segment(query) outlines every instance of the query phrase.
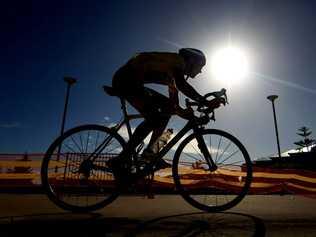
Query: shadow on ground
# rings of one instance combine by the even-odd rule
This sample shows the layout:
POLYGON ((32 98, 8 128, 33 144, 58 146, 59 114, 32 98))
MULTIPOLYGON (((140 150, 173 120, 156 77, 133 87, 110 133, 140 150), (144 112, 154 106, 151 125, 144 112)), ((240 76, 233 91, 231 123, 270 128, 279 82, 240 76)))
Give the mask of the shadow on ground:
POLYGON ((196 212, 177 215, 167 216, 161 217, 146 221, 124 218, 109 218, 96 213, 88 214, 82 214, 62 213, 4 217, 0 217, 0 235, 4 237, 9 236, 76 236, 121 237, 147 236, 156 237, 179 237, 210 236, 214 237, 219 236, 265 236, 265 226, 262 220, 256 217, 246 214, 230 212, 218 213, 212 213, 196 212))

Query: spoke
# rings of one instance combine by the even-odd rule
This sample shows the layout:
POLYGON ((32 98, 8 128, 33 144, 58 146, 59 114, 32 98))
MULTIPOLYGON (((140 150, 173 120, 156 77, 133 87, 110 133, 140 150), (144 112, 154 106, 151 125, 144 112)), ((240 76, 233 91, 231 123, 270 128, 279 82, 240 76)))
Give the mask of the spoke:
POLYGON ((199 161, 197 160, 201 160, 197 158, 192 155, 187 154, 189 153, 184 153, 184 155, 189 156, 187 157, 194 158, 192 159, 199 161))
POLYGON ((90 131, 89 129, 88 133, 86 145, 85 153, 87 153, 89 143, 90 135, 90 131))
POLYGON ((68 143, 63 143, 63 145, 67 147, 67 148, 75 153, 79 153, 74 150, 73 149, 73 148, 68 145, 66 144, 68 143))
POLYGON ((220 159, 221 159, 223 155, 230 146, 232 144, 231 140, 228 145, 227 145, 222 153, 221 154, 219 158, 218 156, 218 160, 215 161, 220 161, 220 159))
POLYGON ((84 149, 82 138, 81 133, 79 134, 80 142, 82 148, 81 152, 83 152, 83 147, 84 149))
POLYGON ((80 152, 83 152, 80 147, 72 136, 71 135, 71 139, 74 143, 80 152))
POLYGON ((96 157, 94 159, 97 157, 108 144, 113 138, 112 136, 108 135, 101 144, 97 147, 95 151, 91 153, 91 154, 88 158, 88 159, 92 158, 93 159, 92 157, 96 154, 96 157))
POLYGON ((236 150, 236 151, 231 154, 231 155, 224 159, 221 163, 223 163, 227 160, 238 152, 240 151, 238 150, 236 150))
POLYGON ((190 144, 195 151, 201 158, 203 161, 204 159, 204 158, 196 148, 190 143, 190 144))
POLYGON ((112 144, 114 140, 112 138, 111 140, 107 145, 106 143, 106 147, 105 147, 100 151, 101 153, 103 149, 103 152, 105 148, 111 146, 111 144, 112 144))
POLYGON ((64 153, 59 153, 53 154, 49 157, 51 157, 50 161, 51 160, 58 162, 59 160, 56 159, 55 161, 53 158, 53 156, 57 157, 59 154, 59 157, 62 156, 66 158, 69 153, 70 152, 62 152, 64 153))
POLYGON ((221 136, 218 144, 217 151, 215 159, 215 164, 217 161, 217 159, 219 151, 220 143, 221 145, 222 136, 221 136))
POLYGON ((231 166, 241 167, 241 165, 237 165, 235 164, 242 163, 242 161, 238 161, 236 162, 231 163, 227 164, 226 162, 226 164, 220 163, 219 162, 218 167, 231 166))
POLYGON ((98 142, 99 136, 99 132, 97 132, 96 140, 94 149, 96 150, 96 149, 98 142))
POLYGON ((121 147, 121 144, 119 144, 110 150, 105 153, 108 153, 113 152, 111 151, 118 149, 116 148, 121 147))
MULTIPOLYGON (((97 159, 97 156, 98 158, 100 154, 105 148, 108 144, 106 144, 104 143, 106 139, 110 138, 108 137, 106 138, 105 138, 103 142, 93 151, 87 159, 91 159, 89 158, 94 157, 93 160, 97 159), (103 145, 103 149, 102 147, 103 145)), ((111 139, 108 141, 106 142, 110 142, 110 144, 114 141, 110 141, 113 139, 111 139)), ((117 147, 118 147, 121 145, 119 144, 117 147)))

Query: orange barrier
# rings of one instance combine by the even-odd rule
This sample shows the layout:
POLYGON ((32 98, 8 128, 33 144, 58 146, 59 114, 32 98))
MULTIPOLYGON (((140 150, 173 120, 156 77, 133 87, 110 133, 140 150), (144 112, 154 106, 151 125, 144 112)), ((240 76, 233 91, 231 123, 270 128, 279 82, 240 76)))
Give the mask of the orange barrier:
MULTIPOLYGON (((253 178, 249 194, 256 194, 289 193, 295 194, 310 195, 316 195, 316 172, 294 169, 282 169, 260 168, 254 167, 253 178)), ((245 176, 245 172, 234 170, 220 169, 210 175, 203 168, 195 169, 190 166, 182 166, 179 171, 181 174, 181 183, 189 187, 199 189, 203 189, 214 186, 233 191, 238 191, 242 186, 245 176)), ((40 185, 40 174, 41 158, 40 154, 36 154, 36 160, 29 160, 25 161, 21 160, 23 155, 17 156, 6 155, 5 160, 0 154, 0 187, 7 187, 11 185, 20 186, 40 185)), ((153 184, 153 188, 164 189, 174 189, 173 177, 170 168, 156 172, 153 184)), ((74 179, 68 177, 69 182, 74 179)), ((109 184, 108 179, 103 182, 109 184)), ((56 177, 57 180, 63 177, 56 177)))

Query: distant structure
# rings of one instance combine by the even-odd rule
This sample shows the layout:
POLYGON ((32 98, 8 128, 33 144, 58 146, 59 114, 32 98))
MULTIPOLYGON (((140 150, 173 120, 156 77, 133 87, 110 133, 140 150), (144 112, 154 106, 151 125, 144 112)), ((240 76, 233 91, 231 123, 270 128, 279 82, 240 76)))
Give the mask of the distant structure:
POLYGON ((254 161, 253 164, 254 168, 266 168, 289 169, 300 169, 305 170, 316 171, 316 140, 309 137, 312 133, 309 128, 304 126, 299 128, 297 133, 302 139, 294 143, 298 148, 287 151, 282 153, 277 156, 273 156, 266 159, 262 159, 254 161))
POLYGON ((316 171, 316 143, 313 143, 313 144, 309 146, 305 149, 300 152, 295 149, 290 150, 283 153, 282 154, 280 159, 278 155, 277 156, 269 157, 268 159, 264 160, 257 160, 253 162, 254 169, 255 168, 265 168, 288 169, 299 169, 303 170, 316 171))

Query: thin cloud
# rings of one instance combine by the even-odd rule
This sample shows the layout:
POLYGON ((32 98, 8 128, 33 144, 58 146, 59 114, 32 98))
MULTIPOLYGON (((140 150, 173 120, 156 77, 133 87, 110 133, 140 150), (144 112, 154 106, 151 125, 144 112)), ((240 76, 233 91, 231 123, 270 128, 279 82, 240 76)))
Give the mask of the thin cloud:
POLYGON ((18 122, 14 122, 12 123, 4 123, 0 124, 0 128, 6 128, 7 129, 20 127, 22 125, 18 122))
POLYGON ((183 48, 184 46, 175 42, 170 41, 166 39, 160 38, 162 37, 157 37, 157 41, 158 40, 167 44, 174 46, 178 48, 183 48))
POLYGON ((273 77, 268 75, 264 75, 256 72, 251 72, 258 78, 264 80, 266 80, 278 83, 286 86, 289 87, 303 91, 314 94, 316 94, 316 89, 308 88, 295 83, 290 82, 273 77))

